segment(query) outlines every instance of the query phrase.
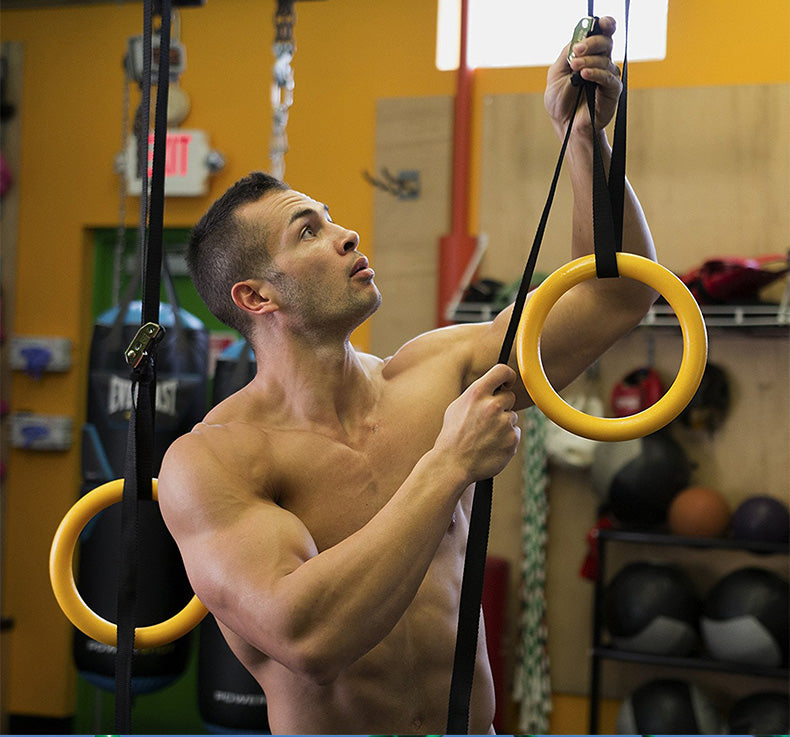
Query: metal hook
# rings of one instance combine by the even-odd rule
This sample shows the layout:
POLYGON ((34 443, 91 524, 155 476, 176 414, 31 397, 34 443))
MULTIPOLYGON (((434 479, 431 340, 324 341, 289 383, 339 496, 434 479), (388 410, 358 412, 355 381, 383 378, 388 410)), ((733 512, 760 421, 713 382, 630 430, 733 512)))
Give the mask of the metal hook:
POLYGON ((366 170, 361 173, 368 183, 393 195, 400 199, 418 199, 420 192, 420 175, 419 171, 413 170, 408 170, 400 171, 397 176, 393 175, 385 166, 381 170, 382 179, 378 179, 374 177, 366 170))

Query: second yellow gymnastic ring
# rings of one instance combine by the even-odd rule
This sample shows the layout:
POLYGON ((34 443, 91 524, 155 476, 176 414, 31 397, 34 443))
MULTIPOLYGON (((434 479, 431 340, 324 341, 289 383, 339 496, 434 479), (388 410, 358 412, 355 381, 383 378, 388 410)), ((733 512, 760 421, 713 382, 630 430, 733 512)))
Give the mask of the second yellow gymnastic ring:
MULTIPOLYGON (((92 490, 79 499, 62 520, 55 534, 50 552, 49 567, 50 581, 57 601, 67 618, 80 630, 92 639, 110 646, 117 646, 117 625, 102 618, 90 609, 80 595, 74 578, 72 563, 75 548, 80 534, 89 521, 101 511, 122 499, 124 482, 122 478, 106 483, 92 490)), ((195 595, 186 606, 172 617, 160 623, 136 628, 134 646, 137 650, 158 647, 180 638, 195 627, 208 611, 195 595)), ((153 498, 157 500, 157 480, 153 479, 153 498)))
POLYGON ((707 337, 704 320, 696 300, 680 279, 664 267, 649 259, 631 253, 617 253, 619 275, 637 280, 650 286, 663 295, 678 317, 683 339, 683 355, 676 379, 659 401, 639 413, 624 418, 601 418, 585 414, 566 403, 552 387, 545 373, 540 356, 540 336, 549 311, 563 294, 576 285, 596 276, 594 255, 583 257, 570 262, 551 274, 534 292, 528 302, 518 328, 516 339, 517 359, 523 383, 536 406, 557 425, 579 436, 602 441, 618 441, 639 438, 656 431, 677 417, 693 397, 700 384, 707 361, 707 337))

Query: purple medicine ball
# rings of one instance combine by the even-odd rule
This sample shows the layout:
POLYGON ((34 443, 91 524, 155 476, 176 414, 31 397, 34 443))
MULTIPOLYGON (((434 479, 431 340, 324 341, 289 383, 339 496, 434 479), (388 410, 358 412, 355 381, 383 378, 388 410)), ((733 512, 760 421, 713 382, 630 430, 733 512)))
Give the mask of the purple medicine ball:
POLYGON ((746 500, 739 505, 734 513, 731 521, 733 537, 740 540, 774 542, 781 543, 790 541, 790 513, 786 505, 778 499, 770 496, 756 496, 746 500))

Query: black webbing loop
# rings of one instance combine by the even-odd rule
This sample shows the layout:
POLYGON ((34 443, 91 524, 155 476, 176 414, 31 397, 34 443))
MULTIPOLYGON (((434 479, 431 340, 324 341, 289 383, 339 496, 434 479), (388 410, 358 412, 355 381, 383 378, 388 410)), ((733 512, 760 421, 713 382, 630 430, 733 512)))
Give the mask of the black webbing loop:
MULTIPOLYGON (((115 729, 118 734, 131 734, 131 718, 132 698, 131 685, 137 591, 137 554, 138 502, 152 499, 153 450, 156 380, 154 343, 132 370, 132 400, 125 466, 125 476, 121 516, 121 549, 117 604, 117 636, 115 702, 115 729)), ((146 212, 148 184, 146 165, 141 173, 141 219, 143 279, 142 290, 142 323, 158 323, 160 301, 164 199, 164 183, 169 75, 171 0, 161 0, 160 45, 150 205, 150 212, 146 212)), ((153 5, 151 0, 145 0, 143 12, 143 129, 137 144, 148 150, 148 101, 150 94, 150 72, 153 5)))
POLYGON ((171 10, 171 0, 158 0, 161 6, 161 17, 159 59, 154 137, 153 163, 151 178, 151 192, 147 246, 143 253, 142 322, 158 322, 160 306, 160 281, 162 264, 164 204, 164 194, 168 97, 170 80, 169 74, 171 10))
MULTIPOLYGON (((590 113, 593 143, 593 209, 595 252, 598 277, 617 276, 616 253, 621 248, 623 220, 625 181, 625 133, 626 59, 624 59, 622 78, 623 86, 618 105, 608 184, 594 122, 595 85, 587 82, 580 85, 550 186, 548 195, 528 258, 500 353, 498 363, 508 363, 528 293, 577 109, 583 92, 587 95, 588 108, 590 113)), ((475 483, 460 599, 458 625, 448 712, 446 735, 467 734, 469 729, 469 713, 479 631, 479 623, 493 494, 493 478, 475 483)), ((626 49, 628 38, 629 0, 625 1, 626 49)), ((588 0, 588 16, 594 16, 594 0, 588 0)))
POLYGON ((594 84, 584 83, 584 88, 592 127, 592 144, 593 148, 592 181, 594 250, 597 278, 611 278, 619 276, 616 259, 617 243, 610 195, 598 136, 595 130, 595 97, 596 93, 594 84))
POLYGON ((594 116, 595 104, 595 85, 585 84, 587 102, 592 126, 593 160, 593 203, 594 247, 597 278, 608 278, 620 276, 617 268, 616 253, 622 251, 623 220, 625 184, 627 109, 627 58, 630 0, 625 1, 625 49, 622 73, 622 90, 618 101, 608 182, 607 183, 598 137, 595 132, 594 116))

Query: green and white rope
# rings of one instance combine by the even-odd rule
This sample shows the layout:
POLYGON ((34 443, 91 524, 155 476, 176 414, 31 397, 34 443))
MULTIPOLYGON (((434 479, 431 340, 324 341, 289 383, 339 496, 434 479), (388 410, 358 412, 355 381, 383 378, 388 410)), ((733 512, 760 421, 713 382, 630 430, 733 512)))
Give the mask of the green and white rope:
POLYGON ((548 506, 547 491, 548 475, 545 443, 547 420, 538 407, 531 407, 523 413, 525 435, 524 454, 524 492, 522 496, 522 543, 520 595, 519 660, 516 667, 514 697, 520 703, 519 732, 527 734, 548 734, 551 694, 547 640, 545 587, 546 579, 546 554, 548 506))

